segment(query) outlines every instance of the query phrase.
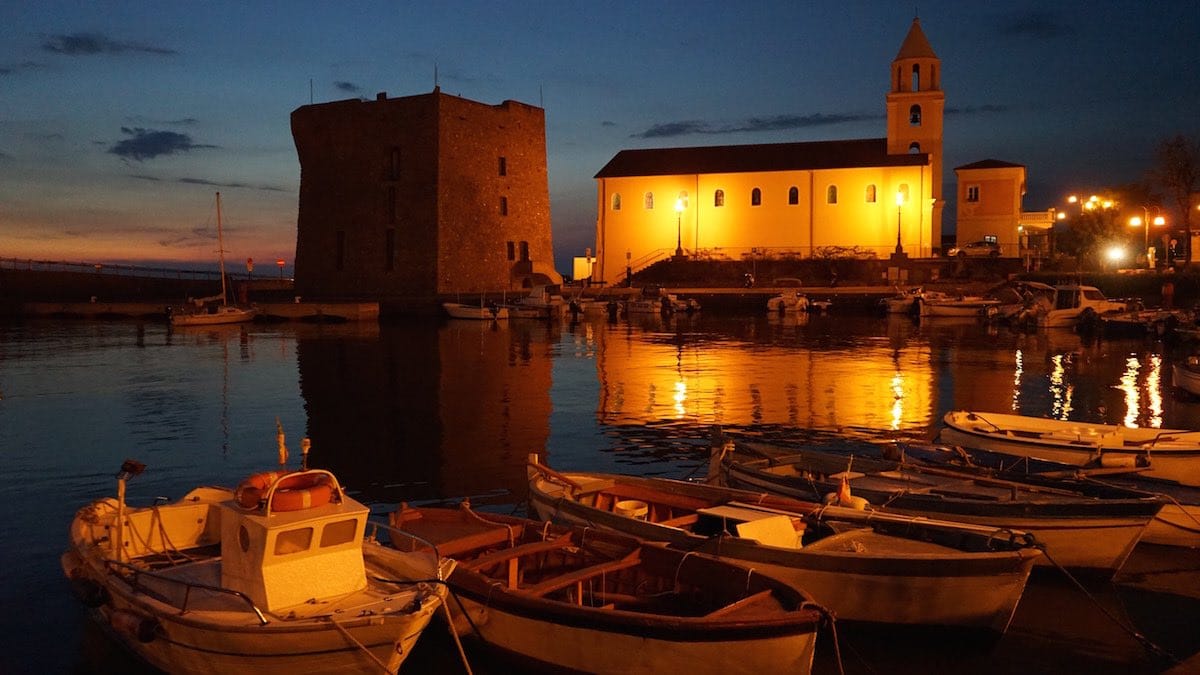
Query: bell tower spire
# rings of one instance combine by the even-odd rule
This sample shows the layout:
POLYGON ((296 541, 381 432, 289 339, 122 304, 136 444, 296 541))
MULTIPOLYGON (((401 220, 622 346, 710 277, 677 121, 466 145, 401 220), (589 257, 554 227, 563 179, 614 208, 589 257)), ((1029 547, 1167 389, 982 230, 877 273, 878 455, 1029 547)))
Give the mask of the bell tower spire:
POLYGON ((921 153, 930 155, 932 179, 932 230, 940 235, 942 210, 944 206, 942 190, 943 152, 944 93, 941 88, 941 63, 921 28, 918 18, 914 18, 910 28, 891 66, 890 90, 886 97, 887 115, 887 141, 889 154, 921 153))

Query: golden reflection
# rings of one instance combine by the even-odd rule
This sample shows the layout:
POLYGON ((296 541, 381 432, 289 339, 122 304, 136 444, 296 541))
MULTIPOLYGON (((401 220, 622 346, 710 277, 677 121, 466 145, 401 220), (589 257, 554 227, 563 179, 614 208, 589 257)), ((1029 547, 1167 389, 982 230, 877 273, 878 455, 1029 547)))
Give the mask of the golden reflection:
POLYGON ((1126 410, 1123 424, 1128 427, 1138 427, 1137 422, 1140 405, 1140 394, 1137 382, 1140 364, 1136 357, 1131 356, 1125 360, 1125 369, 1120 378, 1119 388, 1124 394, 1126 410))
POLYGON ((1073 385, 1067 384, 1066 379, 1065 359, 1063 354, 1056 354, 1051 358, 1050 389, 1052 396, 1051 418, 1067 421, 1072 410, 1073 385))
POLYGON ((893 397, 891 430, 900 430, 903 420, 904 380, 900 372, 896 372, 892 379, 892 391, 893 397))
POLYGON ((1014 374, 1011 408, 1012 412, 1019 412, 1019 399, 1020 389, 1023 372, 1023 353, 1021 349, 1017 349, 1015 353, 1014 374))
POLYGON ((1155 354, 1150 357, 1149 370, 1145 385, 1150 413, 1149 426, 1155 428, 1161 428, 1163 423, 1163 402, 1161 393, 1162 367, 1162 360, 1161 355, 1155 354))
POLYGON ((909 428, 928 424, 935 409, 935 386, 929 346, 921 344, 895 350, 882 343, 841 351, 810 347, 786 340, 781 344, 764 345, 737 341, 670 344, 655 340, 653 336, 617 331, 596 331, 596 364, 600 386, 598 413, 603 423, 646 423, 665 419, 696 424, 726 424, 730 425, 783 424, 820 428, 856 425, 878 428, 909 428), (673 392, 669 400, 662 392, 673 392))

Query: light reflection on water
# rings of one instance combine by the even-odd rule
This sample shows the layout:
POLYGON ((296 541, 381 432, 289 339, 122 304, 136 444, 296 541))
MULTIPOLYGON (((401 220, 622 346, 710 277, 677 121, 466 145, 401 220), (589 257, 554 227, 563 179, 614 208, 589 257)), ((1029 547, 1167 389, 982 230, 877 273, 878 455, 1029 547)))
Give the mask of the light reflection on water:
POLYGON ((869 436, 932 437, 944 412, 960 408, 1152 426, 1200 428, 1200 404, 1173 396, 1166 376, 1173 356, 1141 340, 1093 341, 1065 331, 1024 334, 953 320, 916 324, 906 317, 827 316, 638 318, 632 323, 586 322, 562 326, 517 320, 503 325, 457 321, 358 326, 259 325, 169 333, 164 326, 128 323, 36 322, 0 326, 0 442, 10 480, 0 487, 0 504, 14 521, 0 548, 0 565, 9 572, 0 592, 0 629, 30 637, 2 653, 0 672, 65 672, 80 656, 62 644, 78 641, 80 613, 68 596, 56 564, 70 516, 84 501, 113 493, 112 474, 127 456, 143 460, 151 469, 130 486, 132 501, 179 495, 196 484, 227 484, 274 462, 274 420, 279 417, 295 457, 302 436, 313 438, 312 464, 333 469, 359 497, 382 508, 406 500, 437 500, 470 496, 478 502, 512 506, 524 500, 526 453, 545 453, 555 467, 683 476, 702 466, 711 425, 781 440, 804 439, 809 429, 842 430, 869 436), (19 618, 36 612, 43 619, 28 626, 19 618))

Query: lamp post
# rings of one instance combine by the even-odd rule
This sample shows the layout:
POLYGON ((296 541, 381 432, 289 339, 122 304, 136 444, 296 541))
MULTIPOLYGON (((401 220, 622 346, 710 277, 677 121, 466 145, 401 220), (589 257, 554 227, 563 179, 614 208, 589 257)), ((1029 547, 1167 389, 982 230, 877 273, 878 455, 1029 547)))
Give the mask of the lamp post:
POLYGON ((1156 265, 1150 252, 1150 248, 1148 242, 1148 234, 1151 224, 1157 227, 1165 225, 1165 218, 1159 214, 1151 220, 1148 214, 1149 208, 1143 205, 1143 217, 1134 216, 1130 218, 1129 223, 1131 227, 1142 227, 1144 231, 1144 244, 1143 249, 1147 259, 1147 265, 1149 269, 1154 269, 1156 265))
POLYGON ((900 191, 896 191, 897 217, 897 233, 895 254, 899 255, 903 253, 901 238, 901 217, 902 207, 904 203, 904 194, 900 191))
POLYGON ((675 258, 682 258, 683 252, 681 245, 681 216, 684 209, 683 198, 678 198, 675 204, 675 208, 677 215, 677 247, 675 251, 675 258))

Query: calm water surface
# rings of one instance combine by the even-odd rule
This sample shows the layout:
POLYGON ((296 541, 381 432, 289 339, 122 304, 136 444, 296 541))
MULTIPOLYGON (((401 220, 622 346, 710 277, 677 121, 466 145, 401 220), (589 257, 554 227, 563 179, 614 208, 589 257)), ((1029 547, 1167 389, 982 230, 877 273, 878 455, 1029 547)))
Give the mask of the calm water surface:
MULTIPOLYGON (((197 484, 229 484, 275 463, 275 420, 283 426, 296 462, 301 437, 312 438, 310 464, 334 470, 355 495, 382 513, 403 501, 470 500, 504 513, 523 510, 525 456, 540 451, 554 467, 684 477, 701 472, 712 426, 782 441, 808 440, 817 429, 873 437, 932 438, 945 411, 964 408, 1149 426, 1200 428, 1200 404, 1171 392, 1170 363, 1181 355, 1141 340, 1089 340, 1067 330, 1024 334, 953 319, 917 324, 905 318, 829 315, 780 320, 763 317, 707 316, 553 325, 512 320, 508 326, 456 321, 330 326, 286 324, 170 331, 159 324, 42 321, 0 324, 0 445, 8 478, 0 486, 0 505, 9 516, 0 547, 1 673, 128 672, 136 666, 84 621, 57 564, 70 518, 81 504, 115 492, 114 475, 125 458, 140 459, 149 469, 130 484, 130 502, 145 503, 160 495, 176 498, 197 484)), ((842 634, 838 643, 846 673, 949 672, 1159 672, 1154 646, 1182 658, 1200 651, 1200 560, 1195 553, 1140 547, 1116 584, 1090 588, 1091 598, 1055 575, 1031 583, 1008 635, 986 649, 932 635, 914 639, 842 634)), ((404 672, 462 672, 448 639, 436 625, 423 638, 404 672)), ((475 672, 507 672, 511 666, 472 651, 475 672)), ((833 651, 826 642, 817 658, 818 672, 838 672, 833 651)))

